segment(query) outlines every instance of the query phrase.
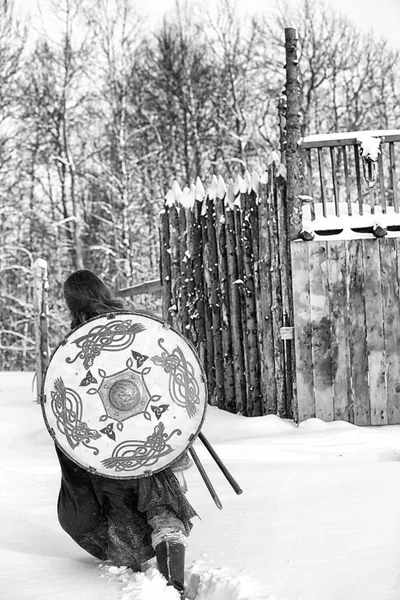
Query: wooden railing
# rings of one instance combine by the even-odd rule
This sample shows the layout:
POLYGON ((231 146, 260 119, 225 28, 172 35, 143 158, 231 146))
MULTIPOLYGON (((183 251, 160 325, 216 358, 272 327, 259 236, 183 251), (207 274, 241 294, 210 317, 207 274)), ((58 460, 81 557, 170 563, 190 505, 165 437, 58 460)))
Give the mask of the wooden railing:
POLYGON ((400 159, 399 147, 395 147, 400 141, 400 130, 339 133, 308 136, 300 140, 299 145, 303 152, 304 195, 302 196, 303 204, 303 224, 311 224, 314 230, 332 228, 335 222, 352 227, 373 225, 372 216, 385 215, 387 224, 400 226, 400 207, 397 170, 396 164, 400 159), (375 158, 363 155, 371 138, 380 139, 380 151, 375 158))
POLYGON ((126 297, 131 297, 142 294, 148 294, 152 293, 158 295, 162 295, 162 285, 160 279, 155 279, 146 282, 140 283, 130 287, 121 289, 117 292, 119 296, 126 297))

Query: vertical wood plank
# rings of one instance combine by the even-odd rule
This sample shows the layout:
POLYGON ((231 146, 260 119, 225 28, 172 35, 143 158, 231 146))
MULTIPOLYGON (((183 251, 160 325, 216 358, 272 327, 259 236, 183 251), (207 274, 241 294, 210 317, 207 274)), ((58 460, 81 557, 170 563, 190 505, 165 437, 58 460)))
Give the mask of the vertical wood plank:
POLYGON ((385 194, 384 175, 382 152, 378 154, 378 177, 379 181, 380 199, 380 203, 382 208, 382 212, 386 214, 386 198, 385 194))
POLYGON ((315 220, 315 212, 314 191, 313 180, 312 167, 312 163, 311 148, 306 149, 306 161, 307 175, 308 191, 310 198, 314 198, 310 203, 311 220, 315 220))
POLYGON ((370 393, 368 381, 368 368, 364 290, 363 240, 348 240, 347 245, 347 270, 348 302, 351 377, 352 385, 352 396, 354 407, 354 424, 359 425, 371 425, 370 408, 370 393))
POLYGON ((215 394, 217 406, 223 407, 225 394, 224 387, 224 379, 223 356, 221 315, 220 308, 221 304, 220 275, 217 246, 215 215, 215 204, 213 199, 209 197, 207 200, 207 233, 209 253, 209 262, 208 266, 209 274, 209 297, 211 328, 211 336, 214 346, 213 350, 215 374, 215 394))
POLYGON ((393 199, 394 209, 396 213, 399 212, 399 196, 397 184, 398 180, 397 179, 397 175, 395 158, 395 154, 394 143, 390 141, 389 146, 390 170, 392 188, 393 190, 393 199))
POLYGON ((354 413, 351 392, 351 379, 350 356, 347 310, 346 249, 346 241, 327 241, 329 278, 329 300, 331 316, 331 342, 332 364, 332 379, 334 403, 334 418, 354 422, 354 413))
POLYGON ((318 152, 318 160, 320 180, 321 193, 321 197, 323 212, 323 216, 327 218, 327 204, 326 206, 327 199, 325 179, 324 173, 323 156, 323 149, 319 147, 317 150, 318 152))
POLYGON ((298 407, 298 418, 299 422, 315 416, 315 405, 312 350, 312 339, 309 274, 309 242, 291 242, 292 271, 293 275, 293 297, 294 313, 296 317, 294 324, 295 334, 296 372, 298 407))
POLYGON ((346 147, 342 145, 343 160, 345 180, 346 198, 348 211, 348 215, 352 215, 351 192, 351 187, 349 169, 347 153, 346 147))
POLYGON ((262 317, 261 323, 262 345, 261 368, 262 381, 261 384, 263 407, 263 414, 276 414, 277 408, 277 396, 275 374, 275 364, 273 350, 274 345, 272 317, 271 255, 270 226, 269 228, 270 214, 270 176, 267 184, 260 184, 259 223, 259 267, 260 289, 260 310, 262 317))
POLYGON ((332 421, 334 416, 332 374, 331 335, 331 317, 329 305, 327 257, 327 242, 315 241, 309 243, 309 262, 310 272, 309 276, 312 331, 312 355, 314 371, 315 416, 326 421, 332 421))
POLYGON ((383 316, 385 351, 387 375, 386 374, 387 387, 388 424, 396 424, 400 423, 400 355, 399 351, 400 345, 400 292, 399 288, 400 274, 400 238, 381 238, 380 243, 381 281, 383 304, 383 316))
POLYGON ((233 359, 230 323, 231 316, 229 305, 229 276, 227 254, 227 246, 225 225, 226 221, 224 211, 223 199, 217 197, 215 204, 216 218, 216 231, 219 271, 220 275, 220 303, 221 317, 222 337, 224 388, 225 398, 223 407, 231 412, 235 412, 235 389, 233 359))
POLYGON ((371 421, 372 425, 388 424, 386 385, 386 374, 384 344, 383 315, 381 287, 380 246, 378 240, 372 239, 363 240, 365 289, 365 303, 367 347, 369 378, 371 421))
POLYGON ((363 216, 363 205, 362 190, 361 175, 360 162, 359 151, 359 147, 356 143, 353 148, 354 148, 354 155, 356 175, 356 179, 357 193, 359 208, 359 214, 363 216))
POLYGON ((339 198, 339 190, 337 180, 335 160, 335 150, 333 146, 329 148, 330 152, 332 179, 334 196, 335 208, 335 215, 340 217, 339 198))
POLYGON ((226 203, 225 210, 225 223, 226 241, 227 261, 229 306, 230 314, 230 329, 232 344, 234 375, 236 406, 236 412, 242 414, 244 410, 246 397, 245 367, 242 329, 242 325, 240 301, 238 286, 235 282, 238 280, 238 271, 236 249, 236 239, 234 217, 233 210, 226 203))

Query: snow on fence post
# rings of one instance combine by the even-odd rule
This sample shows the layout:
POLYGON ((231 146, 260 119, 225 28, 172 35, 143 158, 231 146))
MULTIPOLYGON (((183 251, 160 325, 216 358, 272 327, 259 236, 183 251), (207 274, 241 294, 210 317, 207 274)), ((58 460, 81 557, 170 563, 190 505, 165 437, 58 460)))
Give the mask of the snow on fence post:
POLYGON ((41 386, 43 377, 49 358, 48 333, 48 323, 47 319, 48 315, 47 303, 48 277, 47 261, 39 258, 33 263, 34 283, 34 325, 35 337, 36 359, 37 402, 40 402, 41 386))
POLYGON ((255 195, 252 191, 252 186, 250 174, 246 171, 243 182, 241 193, 243 201, 242 226, 242 249, 243 261, 244 293, 246 314, 245 318, 246 334, 246 340, 247 344, 245 352, 248 357, 248 365, 246 376, 248 381, 247 392, 247 401, 246 412, 247 416, 262 416, 261 405, 260 378, 259 360, 260 356, 258 344, 257 303, 255 292, 254 264, 253 243, 252 237, 254 233, 251 228, 251 212, 255 210, 257 206, 255 199, 255 195))
POLYGON ((221 325, 222 347, 223 352, 224 390, 224 401, 220 408, 228 409, 231 412, 235 412, 236 405, 235 394, 235 385, 233 363, 233 354, 231 330, 230 324, 229 289, 230 285, 227 258, 226 233, 226 222, 224 206, 224 202, 228 192, 227 187, 221 175, 219 175, 215 204, 215 221, 219 271, 219 282, 221 325))
POLYGON ((207 192, 207 233, 209 248, 209 259, 208 298, 210 307, 210 311, 212 330, 210 336, 213 342, 215 383, 215 396, 214 401, 217 406, 223 406, 225 398, 224 387, 223 350, 220 305, 220 280, 217 245, 216 228, 216 217, 215 204, 217 196, 218 182, 214 174, 210 187, 207 192))
POLYGON ((162 312, 164 320, 171 324, 171 315, 169 309, 171 305, 171 261, 169 231, 169 215, 168 213, 169 209, 166 202, 164 210, 161 211, 160 216, 160 227, 161 249, 161 267, 160 271, 162 288, 162 312))
POLYGON ((233 182, 230 180, 224 204, 225 212, 225 230, 228 280, 229 284, 229 305, 230 327, 231 335, 233 356, 232 354, 235 391, 235 412, 239 414, 243 413, 246 400, 246 383, 243 336, 242 334, 243 324, 241 316, 240 297, 238 286, 238 265, 236 249, 235 219, 234 216, 234 197, 233 182))

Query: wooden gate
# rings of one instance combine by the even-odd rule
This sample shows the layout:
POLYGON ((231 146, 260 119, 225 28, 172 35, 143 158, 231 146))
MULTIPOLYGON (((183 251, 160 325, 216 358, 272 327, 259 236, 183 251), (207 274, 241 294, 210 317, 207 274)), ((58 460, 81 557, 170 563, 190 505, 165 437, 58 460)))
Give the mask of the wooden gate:
POLYGON ((400 294, 399 290, 400 240, 397 236, 377 239, 323 240, 309 242, 297 241, 291 243, 293 276, 298 414, 299 421, 316 416, 326 421, 344 419, 359 425, 400 424, 400 294))

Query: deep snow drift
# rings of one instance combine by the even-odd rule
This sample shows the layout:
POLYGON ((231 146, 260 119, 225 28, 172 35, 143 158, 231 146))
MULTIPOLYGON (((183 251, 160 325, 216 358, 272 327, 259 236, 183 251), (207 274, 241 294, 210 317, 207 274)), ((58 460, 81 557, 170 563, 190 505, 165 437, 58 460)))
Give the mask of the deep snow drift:
MULTIPOLYGON (((312 418, 298 426, 273 416, 247 419, 209 407, 203 431, 244 490, 241 496, 236 495, 200 442, 196 441, 196 449, 224 505, 223 512, 216 508, 195 467, 188 471, 189 499, 201 517, 195 520, 187 555, 188 598, 201 600, 400 600, 400 426, 360 428, 341 422, 327 424, 312 418)), ((75 545, 59 527, 56 516, 59 470, 51 440, 43 424, 40 407, 34 403, 31 373, 0 373, 0 401, 2 424, 0 443, 0 600, 173 600, 173 590, 165 588, 165 583, 153 566, 143 575, 101 564, 75 545)))

